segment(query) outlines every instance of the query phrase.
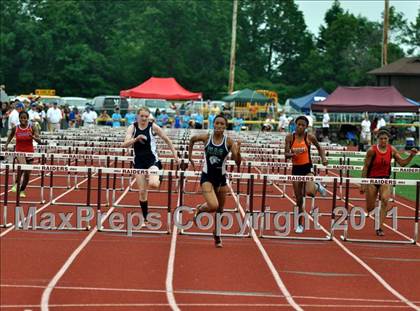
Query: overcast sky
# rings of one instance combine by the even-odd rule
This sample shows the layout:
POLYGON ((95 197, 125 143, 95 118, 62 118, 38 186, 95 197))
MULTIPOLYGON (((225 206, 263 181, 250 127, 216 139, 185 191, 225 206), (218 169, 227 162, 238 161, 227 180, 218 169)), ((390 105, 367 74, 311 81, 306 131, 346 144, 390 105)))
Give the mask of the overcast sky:
MULTIPOLYGON (((324 24, 324 17, 327 10, 332 6, 333 0, 295 0, 301 11, 303 11, 306 24, 308 28, 313 34, 318 35, 319 28, 321 24, 324 24)), ((340 2, 342 8, 357 16, 359 14, 367 18, 372 21, 379 21, 382 19, 381 15, 384 8, 384 0, 341 0, 340 2)), ((418 13, 420 6, 420 0, 390 0, 390 6, 394 6, 399 12, 402 12, 409 22, 414 22, 418 13)))

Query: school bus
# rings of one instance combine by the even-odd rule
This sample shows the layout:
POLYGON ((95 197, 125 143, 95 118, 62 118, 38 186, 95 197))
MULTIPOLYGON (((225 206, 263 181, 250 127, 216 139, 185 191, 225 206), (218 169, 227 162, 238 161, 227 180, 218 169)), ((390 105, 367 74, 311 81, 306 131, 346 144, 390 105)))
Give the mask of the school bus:
POLYGON ((56 91, 53 89, 36 89, 34 95, 33 93, 26 95, 21 95, 18 97, 30 99, 35 98, 39 98, 40 100, 43 104, 47 104, 49 105, 55 102, 59 105, 63 104, 62 103, 62 100, 60 96, 56 96, 56 91))
POLYGON ((267 103, 265 108, 267 113, 276 114, 277 116, 278 108, 278 95, 276 92, 267 90, 256 90, 256 92, 265 96, 271 99, 272 99, 272 101, 271 103, 267 103), (270 105, 274 105, 273 110, 274 111, 269 111, 269 109, 270 105))

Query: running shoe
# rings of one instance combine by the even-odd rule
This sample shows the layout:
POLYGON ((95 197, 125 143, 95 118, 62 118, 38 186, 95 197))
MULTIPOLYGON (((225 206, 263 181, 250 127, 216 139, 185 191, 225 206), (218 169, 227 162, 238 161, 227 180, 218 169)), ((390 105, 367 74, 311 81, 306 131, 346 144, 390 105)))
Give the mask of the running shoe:
POLYGON ((216 236, 216 235, 214 236, 215 246, 217 248, 221 248, 223 247, 222 240, 220 236, 216 236))
POLYGON ((19 197, 20 196, 22 198, 26 198, 26 193, 24 191, 20 191, 19 197))
POLYGON ((318 187, 318 189, 317 189, 319 193, 320 193, 322 197, 326 197, 327 193, 327 191, 325 187, 320 183, 318 183, 320 182, 316 183, 318 187))
POLYGON ((379 236, 384 236, 384 233, 382 229, 380 228, 376 230, 376 235, 379 236))
POLYGON ((295 234, 296 233, 300 234, 304 232, 304 227, 302 225, 298 225, 295 230, 295 234))
POLYGON ((17 186, 18 185, 14 184, 11 189, 11 192, 17 192, 17 186))

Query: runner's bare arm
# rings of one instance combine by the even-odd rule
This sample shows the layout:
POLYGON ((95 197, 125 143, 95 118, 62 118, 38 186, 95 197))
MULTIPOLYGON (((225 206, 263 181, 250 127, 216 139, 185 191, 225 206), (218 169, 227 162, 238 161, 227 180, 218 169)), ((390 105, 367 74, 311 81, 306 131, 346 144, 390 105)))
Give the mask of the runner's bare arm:
POLYGON ((322 164, 325 166, 328 165, 328 161, 325 155, 324 149, 321 147, 315 135, 309 134, 308 137, 315 146, 317 149, 320 156, 322 160, 322 164))
POLYGON ((41 139, 39 137, 39 133, 37 128, 35 127, 33 127, 33 132, 32 136, 33 134, 32 138, 39 144, 41 144, 41 139))
POLYGON ((5 149, 7 152, 7 149, 8 145, 15 135, 16 129, 16 127, 13 127, 9 135, 5 145, 5 149))
POLYGON ((239 141, 233 141, 229 136, 227 142, 227 143, 230 150, 232 154, 232 158, 233 158, 237 166, 239 167, 241 163, 241 157, 240 150, 241 142, 239 141))
POLYGON ((209 138, 209 134, 201 134, 203 135, 198 135, 192 136, 189 142, 188 157, 190 163, 192 164, 193 168, 195 168, 194 163, 192 159, 192 155, 193 149, 195 143, 200 141, 204 143, 206 143, 207 142, 209 138))
POLYGON ((121 146, 124 148, 129 147, 135 143, 138 139, 137 138, 133 138, 134 128, 134 126, 132 125, 130 125, 127 130, 124 142, 121 146))
POLYGON ((292 135, 293 134, 288 134, 285 139, 285 156, 286 160, 292 158, 295 154, 291 151, 292 135))
POLYGON ((178 162, 179 161, 177 153, 172 143, 172 142, 166 134, 157 124, 153 123, 153 131, 160 137, 161 137, 170 148, 173 154, 175 160, 178 164, 178 162))
MULTIPOLYGON (((363 168, 362 171, 362 178, 367 178, 367 173, 368 169, 372 162, 374 156, 374 152, 371 148, 367 151, 366 155, 363 168)), ((361 185, 360 188, 360 192, 363 193, 366 191, 366 185, 361 185)))
POLYGON ((396 148, 392 146, 392 150, 393 156, 399 165, 403 167, 409 164, 413 158, 417 155, 417 149, 414 148, 410 150, 410 153, 408 157, 404 159, 403 159, 399 153, 396 149, 396 148))

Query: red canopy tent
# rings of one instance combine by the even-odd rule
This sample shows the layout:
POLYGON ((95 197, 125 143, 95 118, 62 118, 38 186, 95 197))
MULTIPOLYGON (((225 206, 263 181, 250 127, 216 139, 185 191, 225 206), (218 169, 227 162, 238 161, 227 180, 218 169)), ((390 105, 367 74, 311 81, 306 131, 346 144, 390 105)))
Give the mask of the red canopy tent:
POLYGON ((163 99, 171 100, 194 99, 202 99, 202 93, 194 93, 189 91, 185 89, 173 78, 163 78, 151 77, 151 78, 134 88, 120 91, 120 96, 135 98, 140 98, 163 99))
POLYGON ((338 87, 325 101, 314 103, 312 106, 312 110, 319 111, 326 108, 331 112, 416 112, 419 107, 409 102, 392 86, 388 87, 338 87))

